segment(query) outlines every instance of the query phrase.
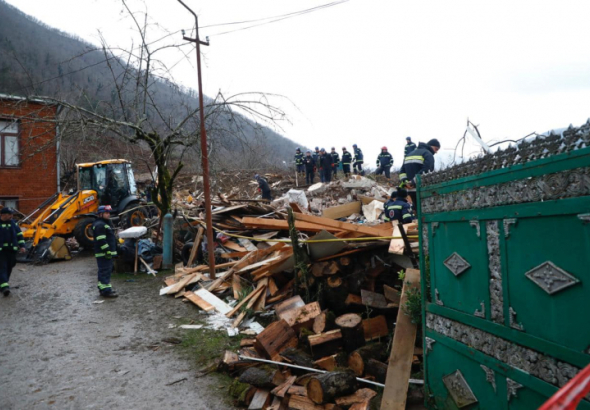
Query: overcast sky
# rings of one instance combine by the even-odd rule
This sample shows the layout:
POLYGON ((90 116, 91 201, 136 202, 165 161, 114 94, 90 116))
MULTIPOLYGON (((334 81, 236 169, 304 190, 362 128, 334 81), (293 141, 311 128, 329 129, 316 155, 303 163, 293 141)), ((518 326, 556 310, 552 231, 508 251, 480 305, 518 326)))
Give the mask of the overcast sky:
MULTIPOLYGON (((485 141, 516 139, 535 131, 539 132, 585 122, 590 115, 590 9, 589 1, 428 1, 352 0, 303 15, 226 34, 220 33, 261 23, 208 27, 204 26, 277 16, 325 4, 332 1, 284 0, 185 0, 200 15, 201 37, 210 36, 211 47, 204 47, 205 64, 203 78, 205 94, 213 96, 220 90, 227 94, 251 91, 261 91, 285 95, 297 106, 278 101, 287 111, 294 125, 284 127, 286 136, 308 147, 351 147, 354 142, 362 148, 369 163, 373 163, 382 145, 387 145, 395 158, 396 167, 400 165, 406 135, 423 142, 436 136, 451 152, 464 133, 467 117, 478 125, 485 141)), ((97 44, 99 29, 110 44, 129 48, 134 34, 118 0, 8 0, 12 5, 50 25, 97 44)), ((175 0, 128 0, 134 10, 148 10, 151 22, 170 32, 193 27, 193 17, 175 0)), ((180 62, 173 71, 174 78, 184 85, 197 88, 193 53, 191 66, 176 50, 163 56, 169 65, 180 62)))

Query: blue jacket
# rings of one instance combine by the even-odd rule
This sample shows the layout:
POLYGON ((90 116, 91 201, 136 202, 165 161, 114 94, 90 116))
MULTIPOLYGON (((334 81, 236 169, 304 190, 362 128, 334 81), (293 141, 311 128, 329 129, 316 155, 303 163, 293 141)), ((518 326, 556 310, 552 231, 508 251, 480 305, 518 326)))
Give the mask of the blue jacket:
POLYGON ((296 165, 301 165, 303 164, 303 160, 304 154, 300 152, 301 153, 296 153, 294 157, 296 165))
POLYGON ((434 152, 431 147, 424 143, 420 143, 418 148, 405 157, 404 162, 400 170, 399 177, 401 181, 413 180, 416 175, 433 171, 435 163, 434 152))
POLYGON ((361 149, 357 147, 357 148, 354 149, 354 155, 355 153, 354 161, 359 163, 363 163, 363 154, 361 149))
POLYGON ((376 166, 390 167, 393 166, 394 161, 392 155, 387 151, 383 152, 383 150, 378 156, 376 166))
POLYGON ((94 251, 97 258, 105 257, 109 258, 113 256, 117 256, 117 248, 116 239, 111 222, 102 218, 97 218, 94 222, 92 226, 94 241, 94 251))
POLYGON ((23 234, 19 226, 11 219, 11 220, 5 222, 0 220, 0 252, 17 252, 19 248, 24 247, 25 243, 24 239, 23 234))
POLYGON ((417 148, 416 144, 412 142, 408 142, 405 147, 404 150, 404 157, 407 156, 413 151, 417 148))
POLYGON ((333 163, 335 166, 336 168, 339 165, 340 161, 340 157, 338 153, 336 152, 330 152, 331 157, 332 155, 333 163))
POLYGON ((350 165, 350 164, 352 161, 352 156, 350 152, 348 151, 342 153, 342 161, 343 165, 350 165))
POLYGON ((388 222, 391 221, 398 221, 404 223, 411 223, 414 218, 412 212, 412 208, 406 199, 400 198, 395 198, 395 200, 391 199, 385 203, 384 208, 384 221, 388 222))

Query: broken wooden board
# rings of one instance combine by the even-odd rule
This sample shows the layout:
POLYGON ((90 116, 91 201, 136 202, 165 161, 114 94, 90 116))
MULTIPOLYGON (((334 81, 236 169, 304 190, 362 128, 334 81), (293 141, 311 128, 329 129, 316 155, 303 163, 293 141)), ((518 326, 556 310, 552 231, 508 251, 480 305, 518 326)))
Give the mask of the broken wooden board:
MULTIPOLYGON (((278 230, 289 230, 288 221, 284 220, 272 219, 264 218, 244 217, 241 222, 248 228, 278 230)), ((341 229, 321 226, 314 223, 296 221, 295 224, 296 229, 303 232, 319 232, 323 230, 326 230, 330 232, 341 232, 341 229)))
POLYGON ((341 406, 346 407, 350 406, 356 403, 365 403, 370 401, 374 397, 378 395, 374 390, 367 388, 363 388, 358 390, 354 394, 347 396, 336 398, 336 404, 341 406))
POLYGON ((338 219, 349 216, 355 213, 361 213, 361 201, 355 201, 349 203, 328 208, 324 209, 322 212, 322 217, 332 219, 338 219))
POLYGON ((278 303, 275 307, 275 313, 279 319, 284 312, 301 307, 306 305, 302 298, 298 294, 282 302, 278 303))
POLYGON ((271 264, 271 262, 275 261, 281 258, 281 256, 276 256, 264 260, 259 262, 254 263, 250 265, 246 266, 242 268, 238 271, 240 273, 252 270, 271 264))
POLYGON ((337 229, 347 231, 363 233, 364 234, 371 237, 378 237, 382 234, 380 230, 360 225, 337 221, 325 218, 309 215, 297 213, 293 213, 297 221, 302 221, 317 224, 320 226, 323 226, 337 229))
POLYGON ((223 314, 230 312, 232 308, 220 299, 205 289, 204 288, 197 290, 194 294, 198 296, 204 300, 211 305, 213 305, 216 311, 223 314))
POLYGON ((393 288, 387 285, 383 285, 384 293, 385 298, 389 301, 398 305, 399 306, 401 296, 400 292, 393 288))
MULTIPOLYGON (((405 410, 406 404, 407 396, 417 330, 416 324, 412 323, 410 317, 403 312, 403 309, 399 309, 396 324, 386 379, 381 408, 384 410, 405 410)), ((420 283, 420 271, 415 269, 408 269, 406 272, 406 277, 403 285, 400 305, 405 305, 408 291, 412 289, 419 289, 420 283)))
POLYGON ((296 348, 298 344, 298 339, 296 334, 284 320, 279 320, 268 325, 263 332, 256 336, 256 340, 255 347, 258 352, 270 358, 271 360, 280 361, 280 353, 284 350, 290 347, 296 348))
POLYGON ((270 390, 258 388, 256 391, 248 408, 248 410, 261 410, 266 409, 270 402, 271 399, 270 390))
POLYGON ((189 291, 190 292, 185 292, 184 297, 202 309, 207 312, 211 311, 215 309, 215 307, 203 299, 199 296, 189 291))
POLYGON ((383 337, 386 337, 389 333, 389 332, 385 316, 384 315, 380 315, 373 318, 365 319, 362 323, 365 341, 369 341, 383 337))
POLYGON ((394 224, 393 228, 393 232, 392 236, 393 236, 400 239, 391 239, 389 247, 389 253, 390 253, 398 255, 404 255, 405 245, 404 240, 402 239, 398 224, 394 224))
POLYGON ((226 313, 225 312, 226 317, 232 317, 236 312, 240 310, 241 307, 259 294, 266 288, 262 287, 261 287, 254 290, 243 299, 232 309, 226 313))
POLYGON ((308 339, 312 354, 312 357, 316 360, 332 355, 342 347, 342 335, 340 330, 336 329, 320 334, 309 335, 308 339))
POLYGON ((314 302, 288 310, 283 310, 280 314, 276 314, 280 319, 284 319, 295 331, 299 331, 303 327, 311 329, 314 320, 321 312, 319 302, 314 302))
POLYGON ((287 392, 290 387, 292 386, 295 381, 297 377, 298 376, 289 376, 286 381, 281 384, 271 391, 271 395, 272 394, 278 397, 283 398, 287 392))
POLYGON ((187 264, 187 266, 191 267, 197 255, 198 249, 201 243, 201 241, 203 237, 204 230, 203 226, 199 226, 195 238, 187 264))

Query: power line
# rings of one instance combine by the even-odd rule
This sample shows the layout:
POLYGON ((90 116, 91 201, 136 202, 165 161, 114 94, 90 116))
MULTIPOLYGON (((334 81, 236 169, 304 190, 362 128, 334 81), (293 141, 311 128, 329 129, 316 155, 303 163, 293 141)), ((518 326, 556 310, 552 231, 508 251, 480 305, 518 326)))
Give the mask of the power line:
POLYGON ((218 33, 210 34, 209 37, 217 36, 248 29, 272 23, 299 16, 332 7, 350 1, 348 0, 341 0, 333 2, 311 8, 289 13, 281 15, 251 20, 237 22, 223 23, 206 26, 201 27, 203 28, 232 25, 244 24, 263 21, 262 23, 218 33))

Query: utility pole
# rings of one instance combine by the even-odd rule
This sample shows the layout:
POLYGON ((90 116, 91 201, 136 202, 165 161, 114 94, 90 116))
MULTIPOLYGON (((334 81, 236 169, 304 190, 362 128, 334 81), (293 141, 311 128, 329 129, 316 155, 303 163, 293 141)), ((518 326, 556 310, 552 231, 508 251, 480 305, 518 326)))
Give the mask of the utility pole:
POLYGON ((195 18, 195 38, 190 38, 183 35, 184 40, 196 43, 197 70, 199 101, 200 125, 201 151, 202 159, 203 179, 205 198, 206 230, 210 272, 210 278, 215 280, 215 266, 214 245, 212 221, 212 213, 211 197, 209 175, 209 167, 207 141, 205 126, 204 107, 202 86, 201 73, 200 45, 209 46, 209 42, 204 42, 199 39, 199 34, 198 17, 182 0, 178 0, 180 4, 184 6, 195 18))

